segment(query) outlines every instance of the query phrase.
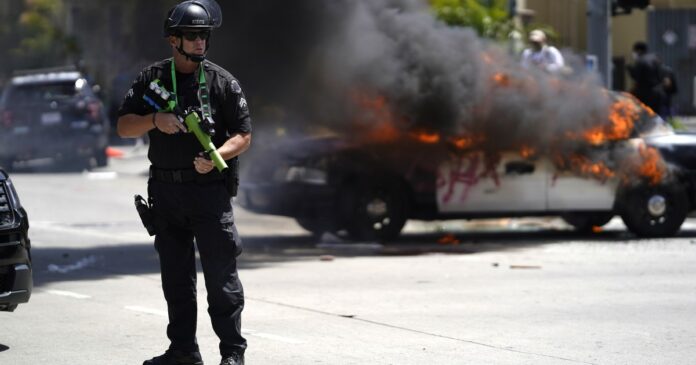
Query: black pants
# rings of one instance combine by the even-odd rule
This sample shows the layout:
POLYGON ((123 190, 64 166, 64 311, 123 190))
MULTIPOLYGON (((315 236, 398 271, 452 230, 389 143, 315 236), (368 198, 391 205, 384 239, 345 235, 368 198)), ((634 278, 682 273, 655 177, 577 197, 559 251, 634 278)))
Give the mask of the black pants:
POLYGON ((243 289, 237 273, 236 258, 243 250, 234 223, 231 199, 222 181, 203 183, 167 183, 150 180, 149 192, 153 198, 156 230, 155 247, 159 254, 163 292, 168 305, 169 322, 167 334, 171 342, 170 350, 198 351, 196 336, 197 314, 196 291, 196 276, 194 239, 199 252, 208 294, 208 310, 214 330, 220 340, 220 352, 223 357, 236 353, 245 353, 246 341, 241 334, 241 315, 244 305, 243 289))

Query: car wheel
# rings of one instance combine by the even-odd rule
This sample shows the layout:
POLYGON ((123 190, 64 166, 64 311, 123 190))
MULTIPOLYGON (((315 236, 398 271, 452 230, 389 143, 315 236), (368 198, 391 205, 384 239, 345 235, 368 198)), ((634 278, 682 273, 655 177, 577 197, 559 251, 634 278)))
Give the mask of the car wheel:
POLYGON ((4 159, 0 159, 0 168, 4 169, 6 171, 10 172, 12 169, 14 162, 12 158, 2 158, 4 159))
POLYGON ((331 231, 327 223, 322 221, 319 219, 307 218, 303 217, 301 218, 295 218, 298 225, 302 228, 306 230, 316 237, 320 237, 324 232, 331 231))
POLYGON ((95 153, 94 157, 96 164, 97 167, 103 167, 107 166, 108 162, 107 154, 105 149, 100 149, 95 153))
POLYGON ((58 171, 65 172, 78 172, 91 167, 91 158, 70 153, 71 154, 62 154, 56 157, 54 168, 58 171))
POLYGON ((351 239, 364 241, 368 240, 385 241, 395 239, 400 233, 406 221, 408 205, 406 195, 399 184, 374 182, 361 184, 351 190, 347 195, 348 199, 346 203, 348 205, 346 221, 348 234, 351 239))
POLYGON ((18 306, 19 305, 15 303, 7 306, 4 310, 5 311, 10 312, 14 312, 18 306))
POLYGON ((590 233, 594 227, 601 227, 605 225, 614 217, 614 213, 570 213, 562 215, 562 218, 565 222, 573 227, 577 232, 590 233))
POLYGON ((653 237, 672 236, 678 232, 688 213, 688 196, 683 187, 676 185, 660 185, 656 186, 643 186, 631 189, 623 194, 621 205, 621 218, 630 231, 641 237, 653 237))

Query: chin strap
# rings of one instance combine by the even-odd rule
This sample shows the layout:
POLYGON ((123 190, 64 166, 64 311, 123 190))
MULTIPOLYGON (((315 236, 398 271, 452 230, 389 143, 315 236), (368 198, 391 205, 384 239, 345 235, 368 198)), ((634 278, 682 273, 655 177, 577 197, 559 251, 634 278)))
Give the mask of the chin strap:
POLYGON ((182 36, 179 36, 179 43, 177 47, 176 48, 179 53, 184 56, 189 60, 196 63, 200 63, 204 61, 206 59, 208 48, 209 50, 210 42, 210 36, 206 41, 206 49, 203 55, 198 55, 190 54, 184 51, 183 48, 183 40, 182 36))

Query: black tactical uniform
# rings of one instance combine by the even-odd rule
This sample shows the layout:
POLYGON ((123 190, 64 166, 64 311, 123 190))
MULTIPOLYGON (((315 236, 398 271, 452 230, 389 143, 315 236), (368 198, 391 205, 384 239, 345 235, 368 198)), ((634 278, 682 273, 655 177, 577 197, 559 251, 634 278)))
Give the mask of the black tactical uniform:
MULTIPOLYGON (((148 189, 153 202, 156 232, 155 247, 159 254, 163 289, 169 312, 168 336, 171 341, 170 351, 197 352, 198 348, 195 336, 197 312, 194 238, 199 251, 208 295, 209 312, 214 330, 220 339, 220 350, 223 358, 232 354, 243 354, 247 343, 241 334, 241 313, 244 305, 243 290, 237 274, 236 257, 243 251, 234 223, 230 192, 225 183, 236 183, 235 178, 225 180, 216 169, 205 175, 197 173, 193 167, 193 160, 203 149, 192 133, 164 134, 155 128, 149 131, 150 144, 148 156, 152 165, 148 189)), ((239 133, 246 134, 251 132, 251 123, 246 100, 237 80, 222 68, 206 60, 203 64, 210 94, 212 116, 215 123, 214 144, 219 147, 232 135, 239 133)), ((119 111, 119 117, 128 114, 147 115, 153 111, 143 100, 144 91, 151 81, 159 78, 167 89, 173 90, 170 69, 172 60, 163 60, 143 69, 128 93, 119 111)), ((199 77, 197 72, 190 74, 176 73, 178 105, 183 109, 199 106, 197 95, 199 77)), ((226 161, 236 175, 237 158, 226 161)))

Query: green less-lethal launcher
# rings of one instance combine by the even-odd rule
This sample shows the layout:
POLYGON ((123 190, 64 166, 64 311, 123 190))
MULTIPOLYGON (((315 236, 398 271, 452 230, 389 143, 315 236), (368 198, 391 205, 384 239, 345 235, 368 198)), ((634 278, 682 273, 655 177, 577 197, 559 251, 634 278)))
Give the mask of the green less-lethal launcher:
POLYGON ((172 112, 180 122, 185 124, 189 132, 193 132, 195 136, 205 151, 210 157, 217 169, 221 172, 228 168, 227 164, 217 150, 209 135, 202 130, 200 126, 201 120, 197 112, 193 111, 186 113, 177 105, 176 101, 171 99, 171 93, 165 89, 159 79, 151 82, 143 97, 145 101, 159 112, 172 112))

